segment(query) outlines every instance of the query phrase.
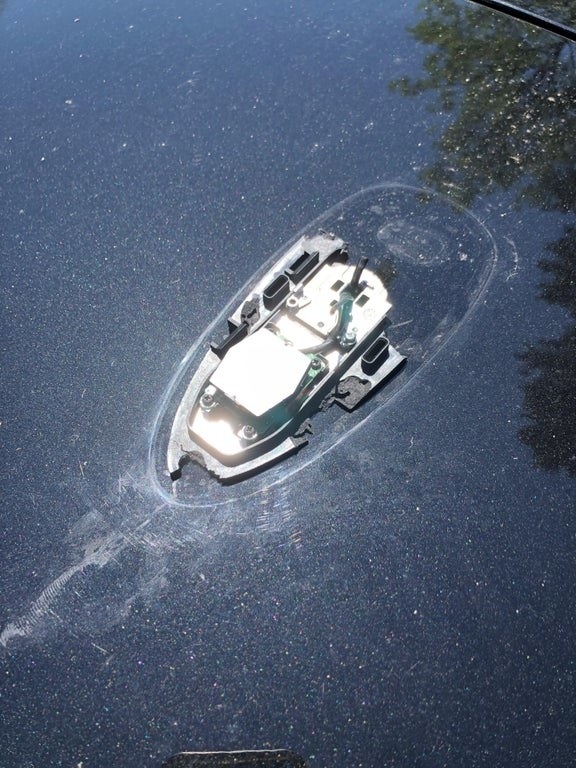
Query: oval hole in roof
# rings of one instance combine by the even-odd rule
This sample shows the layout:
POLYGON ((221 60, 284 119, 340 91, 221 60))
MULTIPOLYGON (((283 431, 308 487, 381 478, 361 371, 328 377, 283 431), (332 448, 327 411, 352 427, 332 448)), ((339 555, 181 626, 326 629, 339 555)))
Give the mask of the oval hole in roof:
POLYGON ((148 474, 157 492, 167 503, 192 508, 204 508, 230 504, 261 493, 314 463, 331 448, 345 440, 368 419, 384 418, 383 411, 395 401, 398 393, 412 383, 440 349, 472 314, 485 290, 497 260, 497 248, 489 231, 473 214, 444 197, 420 188, 396 184, 386 184, 367 188, 343 200, 306 226, 269 258, 256 272, 248 285, 244 285, 194 343, 167 387, 158 408, 148 452, 148 474), (313 418, 314 433, 308 444, 297 453, 258 475, 231 486, 221 486, 216 479, 199 482, 200 473, 187 473, 178 481, 175 496, 165 468, 166 443, 174 414, 187 383, 204 354, 209 341, 224 331, 227 317, 250 291, 250 285, 261 279, 287 248, 304 234, 315 234, 319 228, 330 231, 348 242, 352 259, 367 255, 370 267, 385 279, 393 307, 390 313, 389 341, 409 359, 402 372, 356 411, 345 413, 335 407, 313 418))

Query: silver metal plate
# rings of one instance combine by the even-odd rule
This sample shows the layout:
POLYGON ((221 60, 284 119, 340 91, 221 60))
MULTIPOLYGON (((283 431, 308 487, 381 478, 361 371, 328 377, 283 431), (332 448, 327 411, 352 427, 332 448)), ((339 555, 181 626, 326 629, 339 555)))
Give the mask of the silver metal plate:
POLYGON ((294 394, 308 369, 311 359, 268 329, 263 328, 248 336, 229 350, 210 379, 210 383, 238 405, 257 417, 261 416, 294 394))

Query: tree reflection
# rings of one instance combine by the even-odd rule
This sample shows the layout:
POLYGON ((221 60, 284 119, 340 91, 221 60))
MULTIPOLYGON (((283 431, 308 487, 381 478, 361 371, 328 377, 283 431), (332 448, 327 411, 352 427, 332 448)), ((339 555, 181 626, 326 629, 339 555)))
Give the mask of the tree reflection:
MULTIPOLYGON (((438 96, 432 109, 452 113, 454 117, 437 142, 439 160, 423 172, 423 178, 429 184, 458 196, 467 205, 479 194, 520 183, 522 194, 543 207, 568 210, 565 194, 576 180, 573 158, 576 112, 575 50, 568 41, 545 34, 526 25, 474 7, 464 6, 452 0, 436 0, 423 4, 423 18, 410 31, 417 41, 435 48, 426 55, 424 63, 425 76, 419 79, 401 78, 391 86, 409 97, 433 90, 438 96)), ((575 0, 569 4, 576 13, 575 0)))
MULTIPOLYGON (((410 30, 415 39, 426 46, 433 46, 424 59, 424 76, 418 79, 402 78, 391 86, 409 97, 432 91, 437 95, 432 110, 453 115, 437 140, 438 160, 422 171, 423 182, 468 204, 479 194, 486 194, 499 188, 514 189, 519 204, 526 202, 544 209, 573 214, 576 207, 576 165, 574 158, 576 127, 576 52, 573 44, 501 16, 450 0, 429 0, 421 5, 422 19, 410 30)), ((533 449, 536 466, 548 469, 565 469, 576 476, 576 324, 557 339, 535 343, 519 354, 526 379, 524 406, 528 425, 520 430, 519 438, 533 449)), ((576 322, 576 226, 570 225, 558 242, 548 247, 552 256, 539 262, 548 279, 542 286, 541 297, 568 310, 576 322)), ((576 19, 576 0, 547 3, 547 11, 566 23, 576 19)))
MULTIPOLYGON (((576 475, 576 324, 573 324, 560 338, 536 343, 519 354, 527 380, 525 385, 524 414, 530 423, 519 431, 519 438, 533 449, 536 466, 545 469, 566 469, 571 475, 576 475)), ((540 261, 540 267, 552 277, 550 281, 543 284, 541 295, 545 300, 567 308, 576 321, 576 228, 569 228, 562 239, 549 248, 554 253, 553 258, 540 261)))

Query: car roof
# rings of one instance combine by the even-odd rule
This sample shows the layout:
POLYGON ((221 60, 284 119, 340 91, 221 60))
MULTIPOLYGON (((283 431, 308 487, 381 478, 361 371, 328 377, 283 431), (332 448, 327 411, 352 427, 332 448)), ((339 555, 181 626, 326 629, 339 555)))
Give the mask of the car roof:
MULTIPOLYGON (((0 5, 2 93, 1 199, 3 334, 2 416, 3 520, 0 646, 6 686, 1 702, 3 753, 11 765, 153 766, 181 751, 290 748, 312 765, 570 765, 573 743, 575 389, 574 46, 567 38, 485 7, 459 0, 307 3, 270 1, 65 4, 51 7, 15 0, 0 5), (371 401, 338 432, 328 413, 318 415, 309 447, 260 476, 227 488, 199 470, 183 495, 173 496, 161 452, 195 346, 218 335, 212 323, 278 249, 321 217, 346 231, 346 241, 383 253, 392 310, 390 336, 409 361, 391 394, 371 401)), ((576 19, 572 3, 522 4, 523 8, 571 29, 576 19)))

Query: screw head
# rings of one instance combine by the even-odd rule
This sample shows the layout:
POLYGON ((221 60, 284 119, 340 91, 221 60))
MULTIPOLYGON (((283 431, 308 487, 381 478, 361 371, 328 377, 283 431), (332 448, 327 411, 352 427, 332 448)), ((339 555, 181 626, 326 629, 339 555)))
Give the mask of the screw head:
POLYGON ((245 440, 249 441, 253 441, 257 436, 257 432, 253 425, 247 424, 242 427, 242 436, 245 440))
POLYGON ((215 404, 214 396, 209 392, 204 392, 200 399, 200 407, 206 410, 210 410, 215 404))
POLYGON ((356 342, 356 334, 351 330, 347 330, 345 334, 340 337, 340 346, 344 348, 348 348, 353 346, 356 342))

